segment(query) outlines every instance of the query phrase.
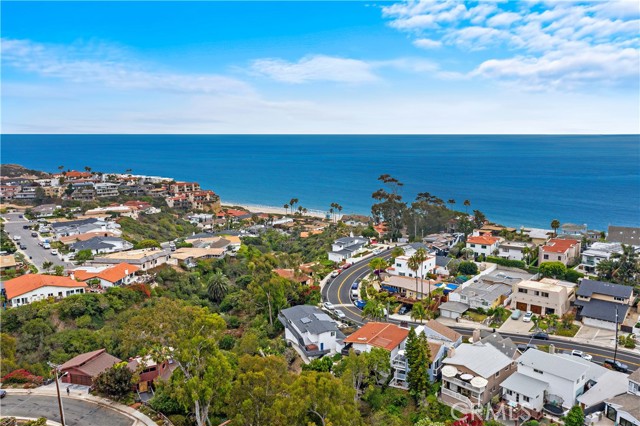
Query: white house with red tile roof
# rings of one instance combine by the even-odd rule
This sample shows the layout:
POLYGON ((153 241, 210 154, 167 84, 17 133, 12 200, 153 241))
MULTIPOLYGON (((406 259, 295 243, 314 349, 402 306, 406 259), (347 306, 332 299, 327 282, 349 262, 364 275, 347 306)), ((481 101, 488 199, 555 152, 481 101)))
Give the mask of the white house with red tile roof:
POLYGON ((76 294, 82 294, 87 287, 86 283, 76 281, 68 277, 38 274, 28 274, 3 282, 3 288, 8 304, 12 307, 20 306, 50 297, 61 298, 76 294))
POLYGON ((472 249, 475 257, 482 255, 487 256, 492 256, 494 252, 498 249, 501 239, 502 238, 494 237, 489 233, 484 233, 486 234, 475 236, 468 236, 466 243, 466 247, 472 249))
POLYGON ((571 239, 552 238, 545 245, 540 247, 538 262, 539 265, 545 262, 560 262, 566 265, 577 263, 580 259, 581 245, 581 241, 571 239))
POLYGON ((369 352, 375 347, 384 349, 390 352, 390 359, 393 360, 400 350, 404 349, 409 330, 390 323, 372 322, 368 322, 344 340, 344 344, 351 343, 353 349, 357 352, 369 352))
POLYGON ((121 263, 111 267, 93 268, 79 268, 73 271, 73 278, 80 281, 85 282, 92 279, 98 279, 102 288, 132 284, 136 282, 136 278, 135 273, 141 269, 137 266, 126 263, 121 263))

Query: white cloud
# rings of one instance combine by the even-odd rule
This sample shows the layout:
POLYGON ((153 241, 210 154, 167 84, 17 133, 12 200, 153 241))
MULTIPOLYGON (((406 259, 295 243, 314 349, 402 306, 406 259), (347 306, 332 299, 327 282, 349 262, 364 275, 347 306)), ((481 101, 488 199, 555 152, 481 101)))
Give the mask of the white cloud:
POLYGON ((251 64, 251 70, 275 80, 290 83, 304 83, 312 81, 326 81, 346 83, 364 83, 377 81, 378 77, 373 73, 371 64, 360 60, 333 57, 321 55, 306 56, 296 62, 291 62, 276 58, 258 59, 251 64))
POLYGON ((167 72, 152 70, 151 66, 135 61, 113 48, 105 45, 83 44, 72 46, 58 46, 46 45, 26 40, 2 39, 1 52, 4 65, 8 66, 49 78, 55 78, 77 83, 97 83, 113 88, 128 90, 146 90, 193 93, 249 93, 253 91, 249 85, 237 79, 215 74, 194 74, 167 72))
POLYGON ((431 49, 438 48, 442 46, 442 42, 438 40, 434 40, 425 38, 421 38, 413 41, 413 44, 417 47, 424 49, 431 49))
POLYGON ((494 27, 501 27, 505 26, 507 27, 516 22, 522 19, 522 17, 520 14, 511 12, 507 12, 503 13, 500 13, 491 17, 487 21, 487 25, 494 27))

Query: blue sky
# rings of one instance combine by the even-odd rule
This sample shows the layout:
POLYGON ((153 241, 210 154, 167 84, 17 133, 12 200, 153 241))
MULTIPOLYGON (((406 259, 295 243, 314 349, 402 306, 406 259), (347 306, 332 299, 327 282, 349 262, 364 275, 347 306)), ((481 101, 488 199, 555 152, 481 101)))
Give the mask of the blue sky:
POLYGON ((2 132, 7 133, 494 133, 640 133, 640 6, 637 1, 596 2, 542 1, 275 2, 2 2, 2 132))

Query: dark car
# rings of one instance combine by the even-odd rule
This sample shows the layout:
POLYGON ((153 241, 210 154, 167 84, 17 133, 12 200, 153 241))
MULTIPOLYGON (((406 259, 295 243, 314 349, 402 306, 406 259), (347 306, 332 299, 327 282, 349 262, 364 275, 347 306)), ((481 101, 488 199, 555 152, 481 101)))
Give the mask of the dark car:
POLYGON ((26 245, 22 244, 19 245, 21 246, 19 246, 21 250, 25 250, 27 249, 26 245))
POLYGON ((23 225, 23 229, 29 229, 29 225, 23 225))
POLYGON ((4 398, 7 394, 8 393, 4 390, 0 389, 0 398, 4 398))
POLYGON ((629 372, 627 364, 623 364, 616 360, 615 361, 611 359, 605 359, 604 363, 603 361, 603 366, 623 373, 627 373, 629 372))
POLYGON ((530 336, 534 339, 543 340, 549 340, 549 336, 547 333, 543 332, 535 332, 537 333, 534 333, 530 336))
POLYGON ((32 232, 31 235, 31 237, 38 237, 38 233, 36 232, 32 232))

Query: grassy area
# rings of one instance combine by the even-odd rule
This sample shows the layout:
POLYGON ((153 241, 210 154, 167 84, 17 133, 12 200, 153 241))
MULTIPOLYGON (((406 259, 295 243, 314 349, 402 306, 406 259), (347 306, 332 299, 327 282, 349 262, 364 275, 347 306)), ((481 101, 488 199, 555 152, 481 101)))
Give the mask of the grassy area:
POLYGON ((481 323, 483 321, 487 318, 487 314, 481 314, 477 312, 469 310, 464 314, 469 317, 472 321, 481 323))
POLYGON ((505 311, 499 320, 500 321, 493 320, 490 325, 490 327, 494 327, 496 328, 501 326, 510 316, 512 312, 509 310, 505 310, 505 311))
POLYGON ((566 328, 562 326, 558 327, 558 329, 553 334, 560 336, 569 337, 574 337, 579 330, 580 326, 573 324, 568 328, 566 328))
POLYGON ((123 237, 130 241, 140 241, 146 239, 152 239, 160 242, 188 236, 195 232, 201 232, 198 228, 192 224, 176 217, 166 212, 150 215, 141 214, 137 220, 127 217, 123 217, 118 220, 123 232, 123 237))

